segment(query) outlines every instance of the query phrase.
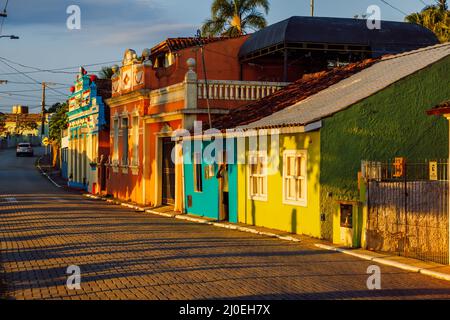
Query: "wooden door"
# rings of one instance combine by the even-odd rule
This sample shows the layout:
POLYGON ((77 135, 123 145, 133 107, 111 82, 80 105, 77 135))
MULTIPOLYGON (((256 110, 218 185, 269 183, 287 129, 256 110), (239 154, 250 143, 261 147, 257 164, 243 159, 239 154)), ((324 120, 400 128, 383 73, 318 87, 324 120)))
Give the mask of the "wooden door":
POLYGON ((162 203, 166 205, 171 205, 175 204, 175 164, 171 157, 173 148, 175 147, 175 142, 171 141, 171 138, 164 138, 162 141, 162 199, 162 203))

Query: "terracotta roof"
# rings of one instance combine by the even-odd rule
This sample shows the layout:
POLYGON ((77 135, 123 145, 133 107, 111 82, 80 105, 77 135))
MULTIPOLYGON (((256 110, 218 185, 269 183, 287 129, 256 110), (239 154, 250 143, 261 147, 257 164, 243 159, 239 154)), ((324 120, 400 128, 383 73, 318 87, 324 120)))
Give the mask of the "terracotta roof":
MULTIPOLYGON (((243 126, 243 129, 270 128, 291 126, 306 125, 314 123, 341 111, 381 91, 397 82, 426 68, 442 60, 446 67, 450 64, 450 42, 433 46, 396 55, 384 57, 378 62, 345 79, 340 81, 317 93, 289 106, 285 107, 283 102, 283 110, 274 113, 262 119, 243 126)), ((311 84, 307 82, 302 86, 307 86, 311 84)))
POLYGON ((219 41, 230 39, 229 37, 204 37, 200 38, 194 37, 181 37, 179 38, 169 38, 162 42, 157 45, 151 49, 151 56, 152 58, 162 53, 178 51, 183 49, 197 46, 219 41))
POLYGON ((4 114, 5 123, 6 122, 16 122, 17 120, 18 119, 22 121, 41 121, 41 114, 4 114))
POLYGON ((361 62, 353 63, 343 67, 340 67, 327 71, 306 75, 292 84, 278 91, 273 94, 255 102, 238 108, 233 110, 228 114, 218 118, 213 119, 213 128, 226 129, 245 125, 259 120, 307 98, 359 72, 360 71, 369 67, 375 63, 378 59, 368 59, 361 62))
POLYGON ((450 114, 450 100, 449 100, 438 105, 427 111, 427 114, 430 115, 437 115, 450 114))

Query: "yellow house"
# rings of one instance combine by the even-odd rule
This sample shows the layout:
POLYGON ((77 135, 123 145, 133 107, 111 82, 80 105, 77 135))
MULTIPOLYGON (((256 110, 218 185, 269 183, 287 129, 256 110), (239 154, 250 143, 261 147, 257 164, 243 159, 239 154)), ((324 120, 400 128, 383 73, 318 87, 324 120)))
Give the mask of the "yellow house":
MULTIPOLYGON (((320 136, 319 123, 312 126, 293 129, 269 130, 267 137, 264 132, 258 131, 259 144, 255 151, 246 147, 245 158, 238 166, 239 195, 238 202, 238 219, 240 223, 262 226, 297 234, 301 234, 321 238, 321 230, 320 221, 317 217, 320 210, 320 136), (270 141, 263 148, 260 141, 266 138, 270 141)), ((252 137, 245 137, 246 145, 250 145, 252 137)))
MULTIPOLYGON (((29 142, 36 145, 41 143, 40 135, 41 137, 42 118, 41 114, 32 114, 28 113, 28 107, 22 106, 13 106, 12 113, 2 115, 4 126, 2 132, 0 132, 0 136, 8 140, 8 147, 15 147, 17 143, 24 142, 29 142)), ((48 122, 47 117, 44 122, 46 126, 48 122)))

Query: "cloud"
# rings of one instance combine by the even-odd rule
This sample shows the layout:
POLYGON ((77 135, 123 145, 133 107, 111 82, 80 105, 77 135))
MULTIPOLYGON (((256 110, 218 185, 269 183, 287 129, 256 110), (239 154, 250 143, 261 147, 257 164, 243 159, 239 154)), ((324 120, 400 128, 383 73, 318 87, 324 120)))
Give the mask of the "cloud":
POLYGON ((163 40, 169 37, 190 36, 194 36, 198 26, 192 24, 162 23, 160 24, 155 24, 144 26, 138 26, 132 25, 112 33, 105 32, 104 36, 100 39, 96 40, 93 44, 100 45, 118 45, 122 46, 126 44, 130 44, 141 43, 141 45, 146 45, 150 47, 163 40))
POLYGON ((78 5, 81 10, 82 25, 109 25, 113 28, 125 21, 141 20, 145 19, 152 20, 158 20, 165 17, 165 11, 162 4, 159 1, 149 0, 48 0, 16 0, 10 2, 8 9, 9 15, 6 22, 11 25, 34 25, 38 24, 55 25, 65 25, 68 15, 66 11, 69 5, 78 5), (34 5, 29 5, 31 1, 34 5))

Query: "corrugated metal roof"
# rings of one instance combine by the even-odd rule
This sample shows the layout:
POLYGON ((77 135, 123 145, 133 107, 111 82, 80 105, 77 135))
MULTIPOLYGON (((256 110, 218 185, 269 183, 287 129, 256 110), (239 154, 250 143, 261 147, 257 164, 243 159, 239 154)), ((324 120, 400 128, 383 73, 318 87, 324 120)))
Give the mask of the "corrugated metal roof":
POLYGON ((437 44, 439 42, 435 35, 429 30, 416 24, 400 22, 381 21, 381 30, 370 30, 365 19, 336 18, 326 17, 314 17, 295 16, 274 24, 254 33, 250 37, 243 45, 238 56, 241 58, 263 49, 277 45, 287 43, 315 43, 340 44, 370 46, 374 53, 373 58, 387 54, 399 53, 437 44))
POLYGON ((340 111, 376 93, 402 79, 425 68, 430 65, 446 57, 450 56, 450 43, 446 43, 393 56, 386 57, 379 62, 368 68, 346 79, 341 81, 318 93, 306 99, 260 120, 241 127, 246 129, 255 128, 264 128, 297 125, 305 125, 322 119, 340 111))
POLYGON ((346 66, 334 68, 334 69, 306 75, 300 79, 275 93, 246 105, 244 105, 232 110, 227 114, 220 117, 213 117, 213 128, 224 129, 237 126, 242 126, 257 121, 284 109, 321 91, 345 79, 374 64, 378 59, 368 59, 363 61, 350 64, 346 66))

